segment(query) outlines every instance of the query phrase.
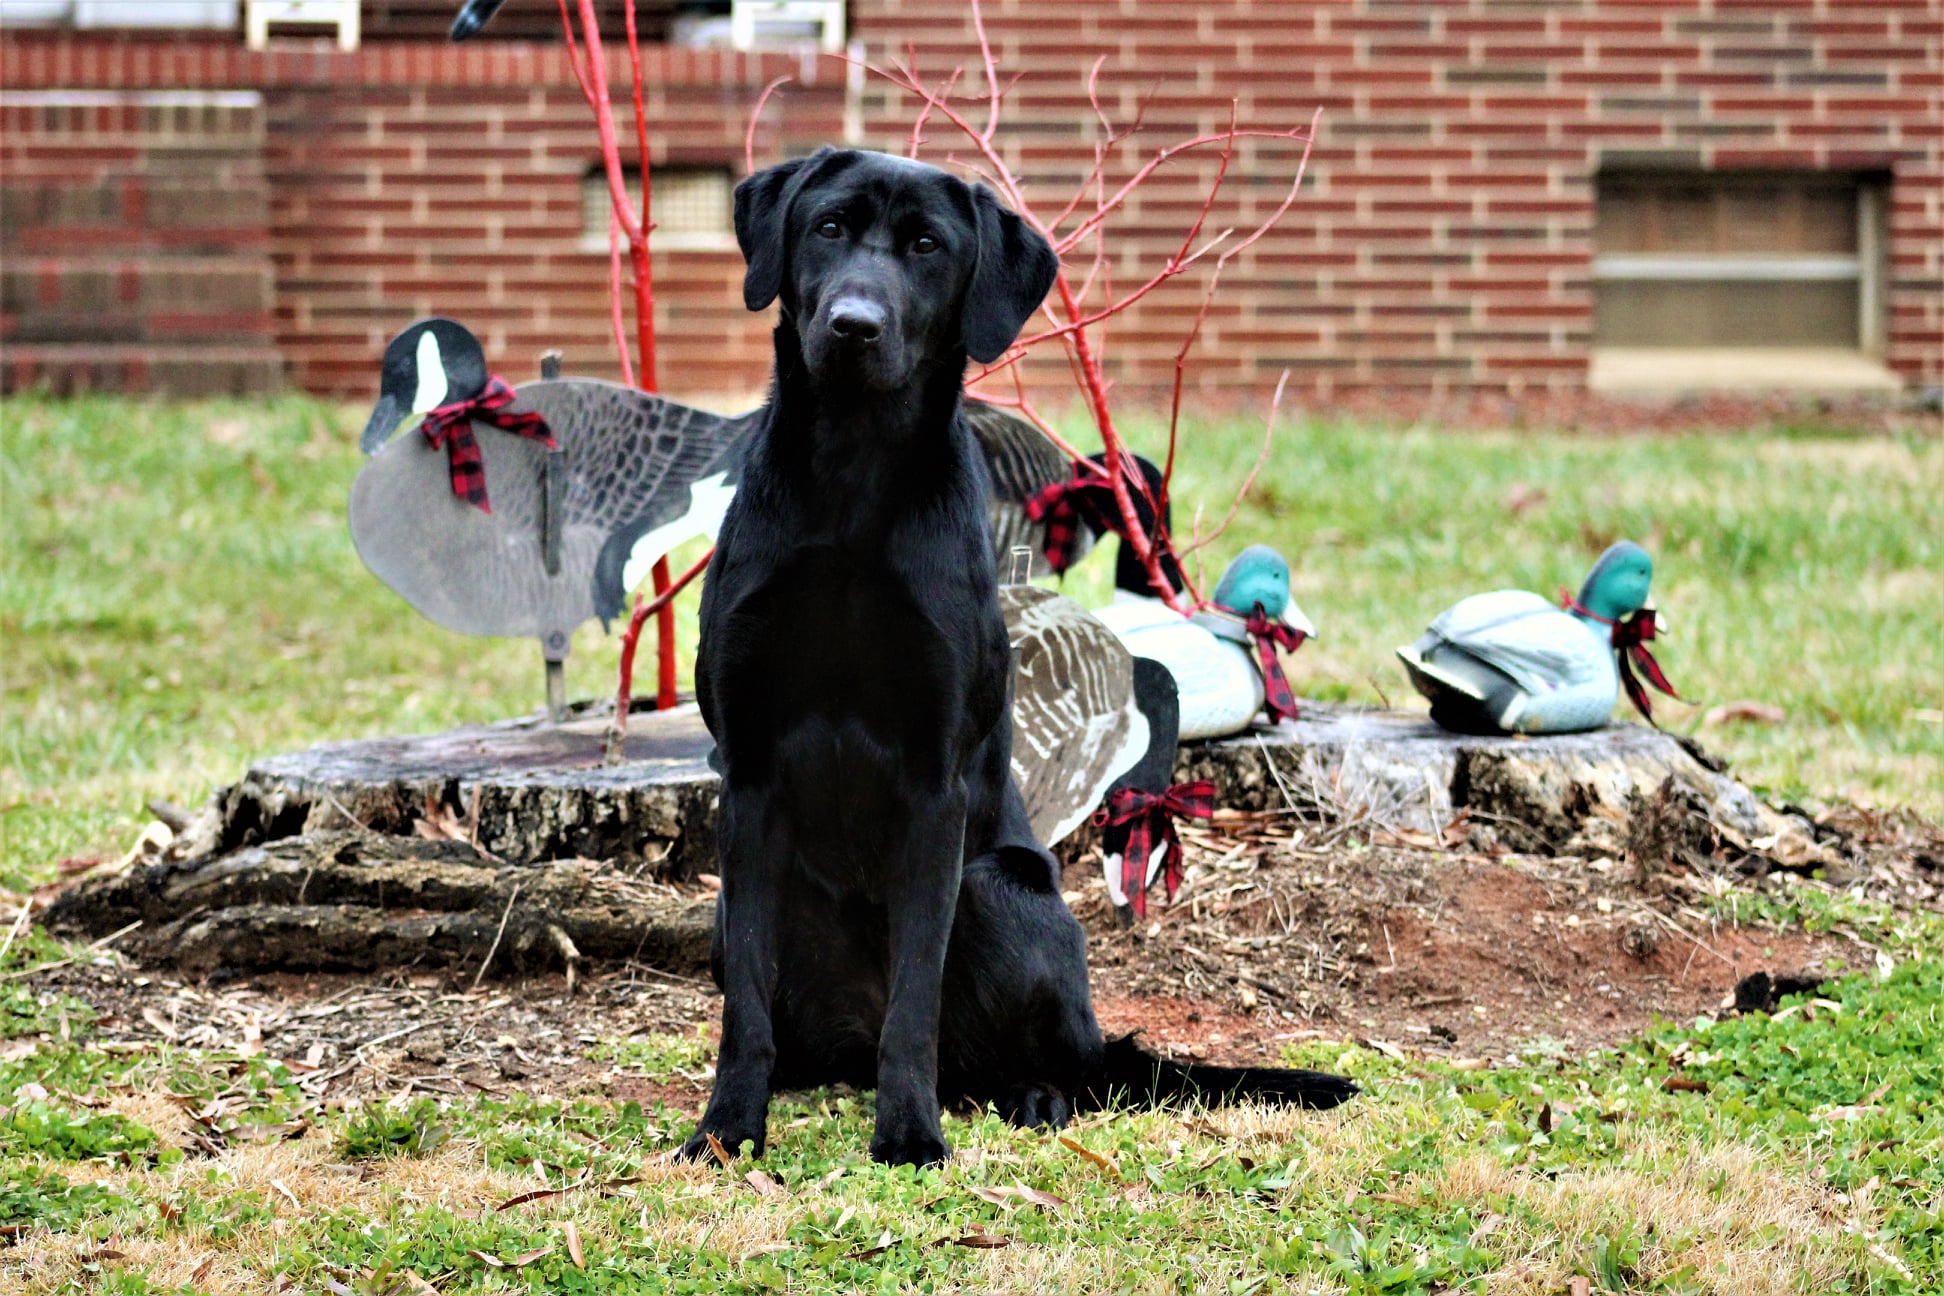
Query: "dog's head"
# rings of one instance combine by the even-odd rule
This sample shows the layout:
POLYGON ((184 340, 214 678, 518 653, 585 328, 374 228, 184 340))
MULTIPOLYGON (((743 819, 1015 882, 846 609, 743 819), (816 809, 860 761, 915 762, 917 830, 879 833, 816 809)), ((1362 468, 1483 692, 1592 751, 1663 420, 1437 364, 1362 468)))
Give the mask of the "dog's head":
POLYGON ((806 368, 818 384, 857 383, 885 392, 908 385, 921 367, 963 354, 984 363, 1001 356, 1050 289, 1059 261, 1046 239, 1001 205, 989 190, 922 163, 880 153, 828 149, 752 174, 735 191, 735 229, 747 263, 744 293, 747 308, 758 311, 780 296, 785 317, 795 326, 806 368))

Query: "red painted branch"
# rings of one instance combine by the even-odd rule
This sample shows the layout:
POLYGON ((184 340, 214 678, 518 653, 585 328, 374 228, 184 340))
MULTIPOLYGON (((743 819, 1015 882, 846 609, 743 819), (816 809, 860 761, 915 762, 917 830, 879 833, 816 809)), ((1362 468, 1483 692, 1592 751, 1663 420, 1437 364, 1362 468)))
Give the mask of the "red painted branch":
MULTIPOLYGON (((652 600, 638 600, 622 637, 622 651, 616 702, 616 715, 608 735, 607 758, 610 762, 619 758, 621 745, 625 738, 626 719, 631 703, 635 650, 643 627, 649 616, 658 614, 671 607, 674 599, 698 576, 705 571, 713 553, 712 549, 664 589, 659 589, 652 600)), ((665 560, 661 567, 666 574, 665 560)))

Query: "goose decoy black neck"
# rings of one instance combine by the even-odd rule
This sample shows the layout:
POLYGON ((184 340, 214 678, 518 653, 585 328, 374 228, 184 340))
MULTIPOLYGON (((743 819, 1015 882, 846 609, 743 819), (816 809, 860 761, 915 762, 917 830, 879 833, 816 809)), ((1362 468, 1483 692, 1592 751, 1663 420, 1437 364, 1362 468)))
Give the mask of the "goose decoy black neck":
POLYGON ((465 41, 478 34, 487 24, 501 7, 503 0, 466 0, 449 29, 449 39, 455 43, 465 41))
POLYGON ((384 352, 379 399, 361 436, 361 447, 366 454, 374 453, 390 438, 402 420, 411 415, 428 413, 441 406, 476 398, 486 389, 489 378, 483 347, 471 332, 455 321, 440 316, 418 321, 393 338, 384 352))

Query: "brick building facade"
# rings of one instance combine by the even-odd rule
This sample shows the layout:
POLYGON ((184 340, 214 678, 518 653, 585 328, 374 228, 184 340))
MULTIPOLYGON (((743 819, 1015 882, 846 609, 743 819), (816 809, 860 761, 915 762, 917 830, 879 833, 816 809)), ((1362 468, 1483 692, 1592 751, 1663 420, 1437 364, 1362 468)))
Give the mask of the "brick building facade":
MULTIPOLYGON (((1241 122, 1285 127, 1324 113, 1303 196, 1282 224, 1228 269, 1191 380, 1213 398, 1260 399, 1285 368, 1305 398, 1574 395, 1630 355, 1668 368, 1717 354, 1834 356, 1836 384, 1922 387, 1944 382, 1944 0, 1562 0, 1558 3, 1222 0, 1218 2, 986 0, 987 29, 1012 91, 1003 147, 1032 194, 1055 210, 1090 168, 1101 132, 1083 88, 1095 58, 1109 115, 1145 121, 1111 164, 1124 173, 1163 142, 1241 122)), ((382 341, 410 318, 437 310, 472 323, 510 374, 553 345, 577 372, 613 372, 604 235, 587 184, 598 157, 589 115, 558 45, 522 37, 451 47, 429 38, 376 38, 351 54, 304 40, 252 54, 234 34, 20 31, 0 36, 0 166, 5 190, 0 374, 6 383, 248 390, 282 378, 320 394, 368 395, 382 341)), ((720 209, 722 184, 741 173, 746 119, 765 83, 791 76, 757 132, 758 163, 834 139, 902 149, 917 105, 828 54, 719 52, 652 44, 645 52, 655 173, 720 209)), ((663 237, 654 262, 664 388, 676 393, 749 392, 767 369, 766 322, 740 309, 740 258, 718 232, 663 237)), ((849 33, 874 63, 912 54, 932 80, 965 63, 971 93, 981 91, 975 35, 963 0, 852 0, 849 33)), ((1163 170, 1114 223, 1116 281, 1131 284, 1177 244, 1217 164, 1213 151, 1163 170)), ((1111 372, 1128 389, 1162 385, 1200 294, 1191 274, 1159 290, 1110 330, 1111 372)), ((1288 142, 1252 141, 1240 150, 1208 229, 1245 228, 1282 197, 1296 154, 1288 142)), ((931 123, 927 156, 944 160, 950 128, 931 123)), ((625 93, 626 59, 610 49, 611 81, 625 93)))

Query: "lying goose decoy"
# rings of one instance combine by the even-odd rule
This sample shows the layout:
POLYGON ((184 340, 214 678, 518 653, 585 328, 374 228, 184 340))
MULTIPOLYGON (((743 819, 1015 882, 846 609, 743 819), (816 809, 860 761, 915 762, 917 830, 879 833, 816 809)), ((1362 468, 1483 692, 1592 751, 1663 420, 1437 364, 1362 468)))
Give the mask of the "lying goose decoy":
POLYGON ((1504 590, 1467 597, 1440 615, 1414 645, 1396 650, 1416 688, 1431 702, 1431 718, 1443 728, 1469 734, 1581 732, 1607 725, 1623 684, 1630 699, 1651 724, 1651 706, 1645 686, 1632 672, 1636 664, 1655 689, 1677 696, 1646 646, 1663 624, 1648 604, 1653 568, 1651 556, 1638 544, 1622 540, 1608 548, 1595 563, 1579 593, 1562 608, 1529 591, 1504 590))
POLYGON ((1050 845, 1064 838, 1091 815, 1109 789, 1148 754, 1156 737, 1136 698, 1134 658, 1111 632, 1077 603, 1054 592, 1029 585, 1004 585, 999 588, 1000 604, 1014 652, 1012 768, 1037 838, 1050 845))
POLYGON ((448 628, 467 634, 539 638, 549 667, 549 701, 558 714, 560 674, 572 632, 589 617, 614 618, 653 562, 689 537, 714 537, 738 477, 743 438, 753 418, 716 416, 619 384, 584 378, 553 378, 510 387, 490 374, 478 339, 452 319, 418 320, 386 348, 379 397, 361 440, 370 459, 351 486, 350 521, 354 544, 368 568, 422 614, 448 628), (424 416, 417 435, 393 436, 402 418, 424 416))
POLYGON ((1165 665, 1149 657, 1133 658, 1135 699, 1150 728, 1150 745, 1138 763, 1111 786, 1092 822, 1102 830, 1103 871, 1109 895, 1124 926, 1146 915, 1146 893, 1158 877, 1164 878, 1166 896, 1172 904, 1184 875, 1183 847, 1175 827, 1176 817, 1212 817, 1216 788, 1207 780, 1178 785, 1171 783, 1179 745, 1179 704, 1174 677, 1165 665))
MULTIPOLYGON (((1156 598, 1146 570, 1123 535, 1116 556, 1114 603, 1093 613, 1137 654, 1161 660, 1173 674, 1178 691, 1181 740, 1204 739, 1242 732, 1267 704, 1271 720, 1295 716, 1295 703, 1275 649, 1293 650, 1316 631, 1291 598, 1288 563, 1272 550, 1258 545, 1246 551, 1227 569, 1208 609, 1187 619, 1156 598)), ((994 488, 988 509, 999 555, 1022 546, 1046 554, 1047 570, 1062 573, 1109 532, 1120 534, 1125 526, 1109 487, 1073 464, 1053 442, 1029 422, 996 406, 967 400, 966 417, 985 455, 994 488), (1031 507, 1035 499, 1052 503, 1052 509, 1031 507)), ((1133 457, 1149 489, 1131 495, 1142 526, 1156 534, 1154 500, 1161 500, 1160 527, 1171 525, 1160 468, 1138 455, 1133 457)), ((1162 573, 1178 592, 1186 587, 1173 556, 1163 556, 1162 573)))

